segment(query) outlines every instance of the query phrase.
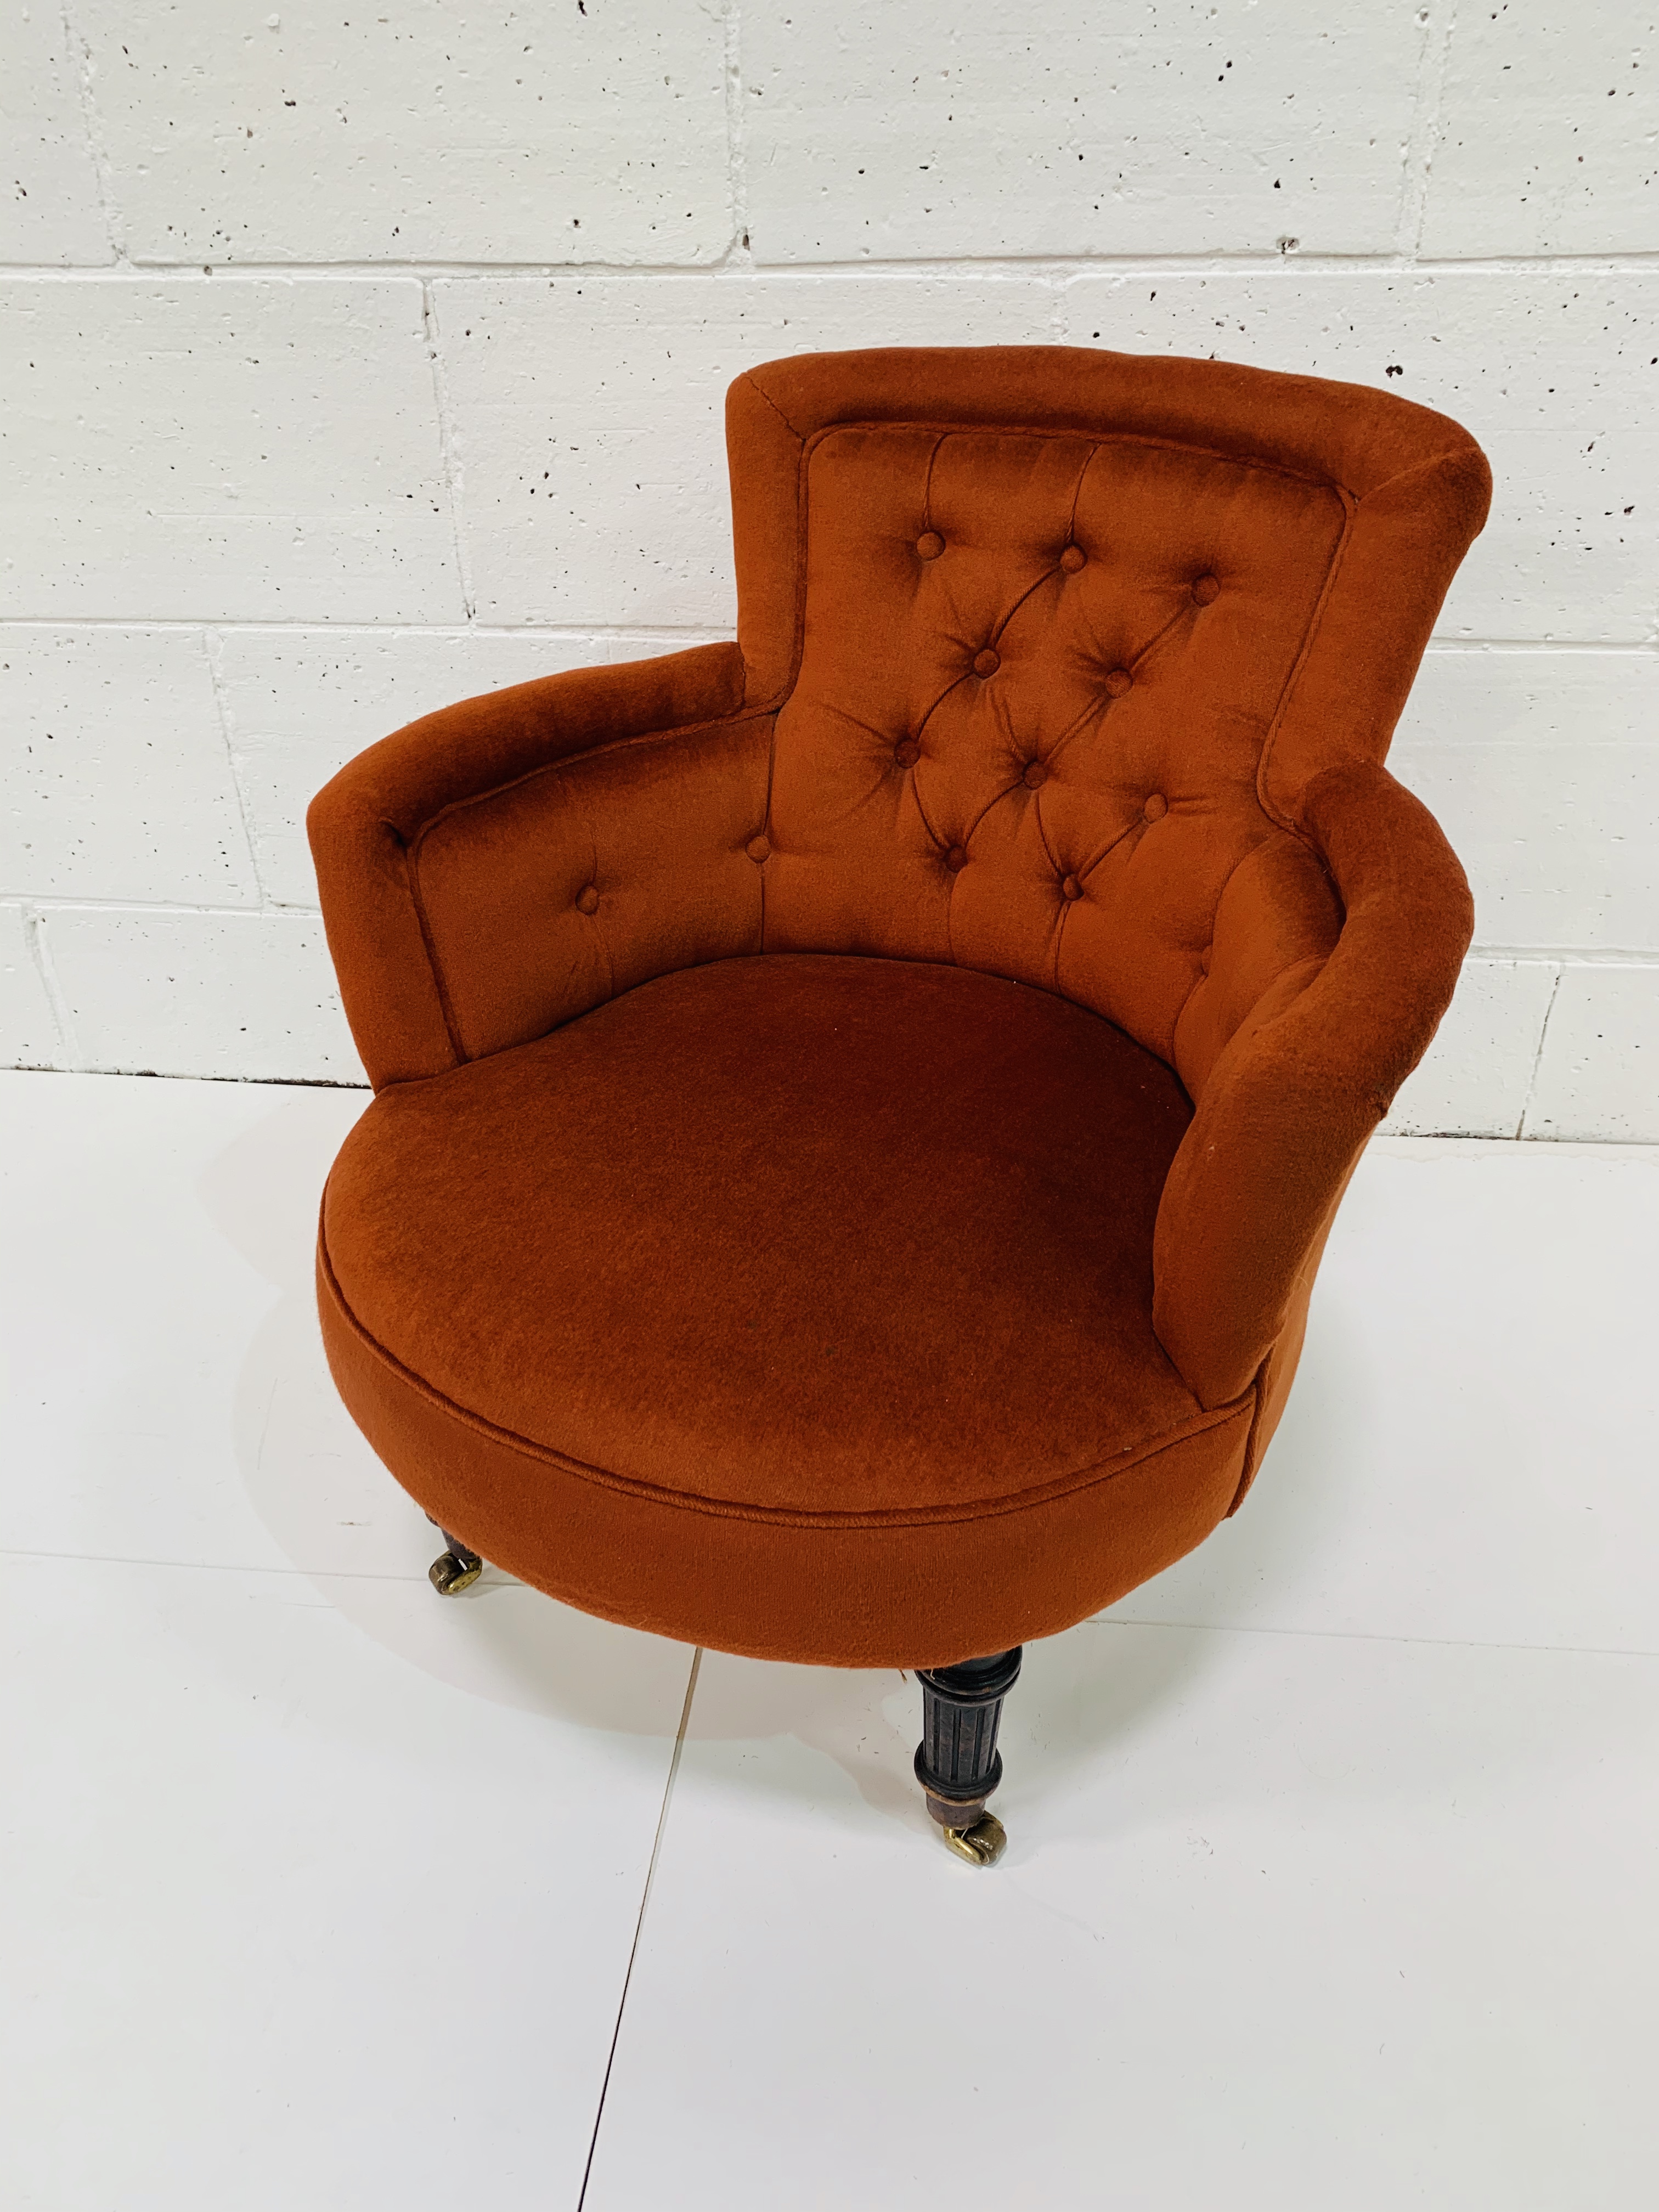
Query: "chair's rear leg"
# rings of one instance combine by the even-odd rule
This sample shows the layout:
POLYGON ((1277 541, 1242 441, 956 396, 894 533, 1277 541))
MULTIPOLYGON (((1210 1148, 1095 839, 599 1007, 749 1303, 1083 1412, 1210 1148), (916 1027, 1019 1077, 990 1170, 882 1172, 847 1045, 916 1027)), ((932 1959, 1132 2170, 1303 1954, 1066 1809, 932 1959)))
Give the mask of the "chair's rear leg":
POLYGON ((433 1525, 439 1528, 447 1548, 428 1569, 429 1580, 440 1595, 456 1595, 477 1580, 483 1563, 481 1558, 434 1521, 433 1525))
POLYGON ((926 1795, 928 1813, 940 1826, 945 1843, 957 1855, 976 1864, 989 1865, 1000 1856, 1007 1838, 1000 1822, 986 1810, 986 1802, 1002 1779, 1002 1763, 996 1745, 1003 1701, 1021 1672, 1022 1647, 919 1674, 923 1691, 923 1737, 915 1754, 915 1771, 926 1795))

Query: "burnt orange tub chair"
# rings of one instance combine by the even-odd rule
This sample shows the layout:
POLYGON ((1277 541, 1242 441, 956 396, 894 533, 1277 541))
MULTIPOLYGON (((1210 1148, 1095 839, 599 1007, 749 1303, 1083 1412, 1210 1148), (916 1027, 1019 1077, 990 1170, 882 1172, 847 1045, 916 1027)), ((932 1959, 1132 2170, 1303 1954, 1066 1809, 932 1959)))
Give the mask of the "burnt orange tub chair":
POLYGON ((352 761, 313 802, 309 824, 330 941, 352 1029, 376 1092, 329 1178, 317 1264, 323 1332, 337 1388, 377 1454, 446 1535, 438 1587, 462 1588, 484 1558, 574 1607, 668 1637, 775 1660, 921 1670, 925 1699, 917 1773, 948 1842, 981 1863, 998 1853, 996 1722, 1024 1644, 1095 1613, 1192 1549, 1245 1496, 1286 1400, 1320 1252, 1355 1162, 1448 1005, 1473 923, 1466 879, 1432 818, 1382 765, 1432 622, 1490 497, 1485 459, 1454 422, 1371 390, 1212 362, 1036 347, 847 352, 779 361, 738 378, 726 403, 738 600, 738 641, 524 684, 424 718, 352 761))

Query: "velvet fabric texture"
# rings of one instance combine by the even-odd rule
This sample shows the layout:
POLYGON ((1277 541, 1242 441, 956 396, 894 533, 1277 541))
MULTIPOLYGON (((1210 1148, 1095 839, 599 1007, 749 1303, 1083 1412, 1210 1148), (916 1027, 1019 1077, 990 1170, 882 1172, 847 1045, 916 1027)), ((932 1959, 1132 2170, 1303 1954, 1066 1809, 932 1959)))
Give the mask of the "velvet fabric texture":
POLYGON ((318 1264, 325 1342, 345 1400, 389 1467, 447 1528, 538 1586, 605 1616, 733 1650, 833 1663, 939 1665, 1065 1627, 1182 1555, 1243 1494, 1289 1390, 1320 1250, 1362 1147, 1448 1004, 1473 921, 1464 878, 1431 818, 1381 764, 1445 587, 1486 508, 1486 463, 1458 426, 1385 394, 1218 365, 1040 347, 806 356, 739 378, 727 401, 739 607, 738 642, 526 684, 427 718, 353 762, 314 802, 309 826, 346 1010, 378 1093, 330 1180, 318 1264))

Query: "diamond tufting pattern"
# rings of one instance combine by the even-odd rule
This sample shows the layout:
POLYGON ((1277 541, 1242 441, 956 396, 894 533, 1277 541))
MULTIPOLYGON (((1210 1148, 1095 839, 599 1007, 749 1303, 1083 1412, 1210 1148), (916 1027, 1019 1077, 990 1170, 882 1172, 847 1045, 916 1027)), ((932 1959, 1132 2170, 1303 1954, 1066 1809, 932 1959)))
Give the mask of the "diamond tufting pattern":
MULTIPOLYGON (((1337 489, 1279 470, 1146 441, 897 425, 837 427, 813 441, 806 463, 805 641, 797 681, 776 721, 765 949, 860 952, 959 963, 1060 992, 1109 1018, 1197 1085, 1212 1054, 1198 995, 1225 886, 1245 858, 1270 841, 1294 850, 1283 866, 1323 882, 1316 863, 1267 817, 1256 792, 1262 750, 1344 538, 1348 507, 1337 489)), ((1329 950, 1338 925, 1334 901, 1315 897, 1307 954, 1329 950)))

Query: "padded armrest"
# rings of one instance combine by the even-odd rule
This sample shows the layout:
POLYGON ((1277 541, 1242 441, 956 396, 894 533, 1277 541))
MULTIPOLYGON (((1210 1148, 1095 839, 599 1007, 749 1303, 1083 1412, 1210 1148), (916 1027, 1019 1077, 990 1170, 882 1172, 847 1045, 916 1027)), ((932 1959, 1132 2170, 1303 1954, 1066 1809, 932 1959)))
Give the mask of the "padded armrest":
POLYGON ((744 666, 735 644, 714 644, 642 661, 564 672, 459 703, 411 724, 353 759, 318 795, 308 811, 307 825, 329 942, 354 1036, 375 1088, 450 1068, 475 1050, 458 1036, 429 921, 418 892, 416 859, 425 835, 451 811, 505 792, 558 763, 647 733, 685 732, 731 720, 741 708, 744 666))
POLYGON ((1341 933, 1323 963, 1305 961, 1268 982, 1210 1066, 1162 1195, 1154 1241, 1154 1323, 1159 1340, 1201 1403, 1212 1407, 1246 1390, 1290 1322, 1350 1174, 1400 1085, 1425 1053, 1453 992, 1473 929, 1473 905, 1464 873, 1429 811, 1377 764, 1356 763, 1327 770, 1306 787, 1296 828, 1322 860, 1343 904, 1341 933))

